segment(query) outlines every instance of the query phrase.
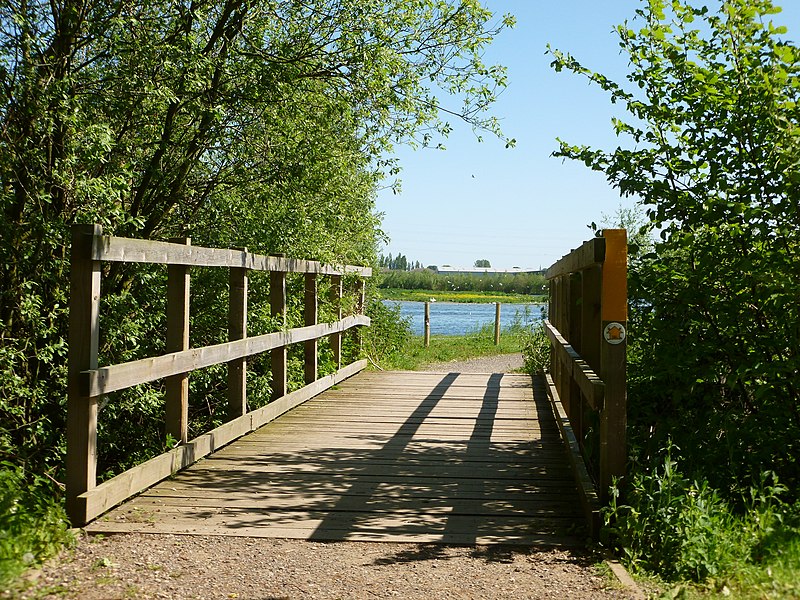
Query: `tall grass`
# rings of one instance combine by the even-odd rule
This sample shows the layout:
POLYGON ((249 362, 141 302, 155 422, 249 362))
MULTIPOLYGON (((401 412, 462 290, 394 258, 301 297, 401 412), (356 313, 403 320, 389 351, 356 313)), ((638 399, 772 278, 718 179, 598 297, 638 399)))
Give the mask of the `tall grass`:
POLYGON ((41 562, 58 552, 66 544, 70 544, 74 539, 68 528, 68 522, 62 506, 53 491, 53 483, 42 477, 26 477, 21 468, 8 463, 0 463, 0 590, 14 585, 15 580, 28 568, 41 562))

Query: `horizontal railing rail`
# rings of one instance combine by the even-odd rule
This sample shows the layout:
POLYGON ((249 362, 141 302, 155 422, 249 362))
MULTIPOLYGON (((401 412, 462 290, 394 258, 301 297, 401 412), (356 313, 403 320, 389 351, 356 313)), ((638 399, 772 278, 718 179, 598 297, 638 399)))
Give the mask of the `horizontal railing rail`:
POLYGON ((169 242, 130 239, 103 235, 100 225, 75 225, 72 232, 68 374, 67 441, 67 510, 73 525, 81 526, 119 503, 240 436, 260 426, 367 366, 363 359, 342 367, 342 334, 371 324, 364 314, 364 278, 372 275, 370 267, 328 265, 315 261, 254 254, 245 250, 196 247, 187 239, 169 242), (98 364, 102 262, 145 263, 167 265, 167 315, 166 354, 99 368, 98 364), (165 433, 178 441, 180 445, 97 486, 97 432, 99 399, 107 394, 161 379, 165 379, 165 433), (229 268, 228 342, 196 348, 189 348, 189 298, 191 266, 229 268), (188 441, 188 376, 195 370, 224 363, 228 365, 228 422, 214 430, 188 441), (272 316, 286 327, 286 274, 293 273, 304 275, 304 325, 248 338, 247 334, 248 273, 253 270, 270 273, 269 297, 272 316), (247 358, 270 351, 273 400, 255 411, 248 411, 246 377, 247 358), (305 388, 287 393, 287 346, 303 342, 305 388), (337 319, 332 323, 318 323, 317 276, 331 277, 331 300, 337 319), (359 276, 355 314, 342 317, 343 275, 359 276), (318 340, 328 337, 337 372, 318 378, 318 340))

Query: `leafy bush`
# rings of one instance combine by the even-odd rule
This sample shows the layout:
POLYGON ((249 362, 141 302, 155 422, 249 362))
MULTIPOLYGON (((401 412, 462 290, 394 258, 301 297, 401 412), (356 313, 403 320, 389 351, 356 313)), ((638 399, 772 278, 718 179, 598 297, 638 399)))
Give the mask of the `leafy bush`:
POLYGON ((43 477, 35 477, 32 482, 26 478, 21 468, 8 463, 0 463, 0 586, 7 586, 28 567, 39 563, 58 552, 63 546, 74 539, 69 531, 66 515, 57 496, 53 494, 53 484, 43 477))
POLYGON ((409 319, 405 319, 400 316, 400 304, 390 305, 374 298, 367 306, 366 313, 371 319, 371 326, 363 332, 364 349, 367 356, 372 360, 379 363, 397 353, 408 343, 412 336, 411 324, 409 319))
POLYGON ((522 350, 525 364, 525 370, 532 375, 541 371, 547 372, 550 368, 550 362, 551 358, 549 338, 545 332, 543 323, 540 322, 531 326, 524 341, 522 350))
POLYGON ((772 473, 764 473, 756 486, 750 488, 739 512, 703 479, 691 479, 682 473, 676 457, 678 448, 669 443, 656 458, 654 468, 636 468, 624 489, 626 501, 622 502, 619 488, 614 488, 610 506, 605 513, 605 539, 620 550, 625 560, 634 570, 655 572, 667 580, 688 580, 697 582, 742 571, 749 564, 762 559, 774 545, 772 539, 778 532, 787 531, 783 517, 790 512, 780 497, 787 491, 772 473))

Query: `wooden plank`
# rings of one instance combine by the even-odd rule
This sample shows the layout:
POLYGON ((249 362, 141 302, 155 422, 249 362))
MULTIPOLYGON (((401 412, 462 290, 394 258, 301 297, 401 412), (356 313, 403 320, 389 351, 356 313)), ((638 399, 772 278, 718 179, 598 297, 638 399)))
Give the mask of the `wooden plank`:
POLYGON ((99 225, 77 225, 72 228, 70 263, 70 298, 68 352, 67 442, 66 475, 67 512, 73 525, 80 526, 90 520, 80 495, 96 486, 96 463, 97 400, 86 398, 80 384, 81 371, 98 368, 100 284, 101 280, 100 263, 91 259, 93 242, 103 231, 99 225))
POLYGON ((573 250, 548 268, 545 274, 546 279, 550 280, 560 276, 567 275, 602 263, 605 258, 605 251, 606 247, 604 238, 594 238, 585 242, 578 248, 573 250))
POLYGON ((267 256, 250 253, 243 250, 210 248, 195 246, 187 246, 175 243, 104 236, 98 234, 92 254, 93 260, 119 262, 181 265, 190 266, 240 268, 250 270, 334 275, 346 273, 355 273, 363 277, 370 277, 373 270, 369 267, 347 265, 343 266, 326 265, 319 262, 274 256, 267 256))
POLYGON ((326 386, 335 385, 366 367, 366 360, 350 365, 336 374, 331 375, 284 397, 273 403, 231 421, 174 449, 124 472, 81 494, 77 499, 85 511, 85 523, 95 518, 117 504, 160 481, 245 434, 254 430, 324 390, 326 386))
POLYGON ((307 530, 287 527, 240 526, 235 528, 224 525, 205 525, 200 527, 179 523, 162 522, 158 523, 111 523, 95 522, 87 529, 91 533, 122 533, 126 532, 141 533, 160 533, 178 535, 228 536, 237 537, 297 539, 307 539, 317 541, 336 541, 445 544, 460 545, 505 545, 529 547, 534 546, 566 547, 584 547, 585 542, 575 536, 564 534, 532 533, 524 530, 510 535, 484 534, 477 536, 460 533, 421 533, 417 531, 412 533, 377 531, 355 531, 345 525, 338 529, 332 527, 320 532, 313 532, 310 536, 307 530))
POLYGON ((341 332, 359 325, 369 325, 370 321, 368 317, 360 315, 347 317, 336 323, 326 324, 287 330, 201 348, 194 349, 86 371, 80 373, 81 389, 87 397, 94 397, 173 375, 255 355, 270 350, 316 337, 326 336, 335 331, 341 332))
POLYGON ((440 512, 444 510, 463 514, 478 515, 523 515, 545 517, 573 518, 582 514, 578 506, 558 501, 558 496, 552 495, 546 498, 539 496, 522 499, 446 498, 439 497, 407 498, 397 495, 387 498, 347 496, 344 500, 337 494, 304 496, 299 506, 294 495, 258 498, 251 495, 238 498, 176 495, 169 496, 163 495, 139 495, 129 503, 121 514, 129 513, 137 509, 152 510, 161 507, 180 507, 250 509, 272 512, 288 510, 307 512, 315 511, 352 512, 357 511, 394 512, 399 510, 440 512))
POLYGON ((594 410, 598 410, 602 407, 605 391, 605 383, 590 367, 563 337, 559 332, 549 321, 544 320, 545 331, 550 339, 558 360, 576 382, 584 395, 588 403, 594 410))

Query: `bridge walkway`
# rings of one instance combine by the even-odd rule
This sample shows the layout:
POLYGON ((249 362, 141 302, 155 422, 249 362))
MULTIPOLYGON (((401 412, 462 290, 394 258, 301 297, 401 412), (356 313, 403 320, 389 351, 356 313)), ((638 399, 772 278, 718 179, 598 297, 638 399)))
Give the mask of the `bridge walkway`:
POLYGON ((362 372, 137 496, 87 526, 92 533, 132 532, 265 537, 317 540, 380 541, 453 544, 580 545, 585 538, 584 519, 563 443, 542 383, 520 374, 429 373, 415 372, 362 372))

